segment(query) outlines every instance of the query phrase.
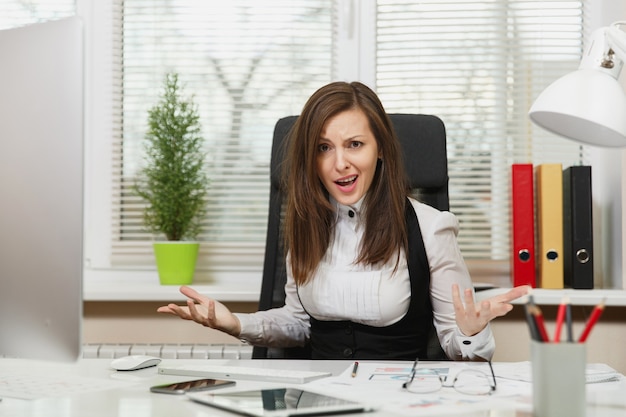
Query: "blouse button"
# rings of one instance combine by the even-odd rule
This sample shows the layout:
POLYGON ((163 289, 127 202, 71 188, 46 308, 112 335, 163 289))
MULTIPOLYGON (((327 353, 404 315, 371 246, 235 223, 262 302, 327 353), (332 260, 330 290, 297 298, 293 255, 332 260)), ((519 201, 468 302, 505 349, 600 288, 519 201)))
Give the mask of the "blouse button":
POLYGON ((352 218, 355 216, 355 212, 353 210, 349 210, 348 213, 349 217, 352 218))
POLYGON ((353 353, 353 350, 350 348, 345 348, 343 351, 343 356, 347 358, 347 357, 351 357, 353 353))

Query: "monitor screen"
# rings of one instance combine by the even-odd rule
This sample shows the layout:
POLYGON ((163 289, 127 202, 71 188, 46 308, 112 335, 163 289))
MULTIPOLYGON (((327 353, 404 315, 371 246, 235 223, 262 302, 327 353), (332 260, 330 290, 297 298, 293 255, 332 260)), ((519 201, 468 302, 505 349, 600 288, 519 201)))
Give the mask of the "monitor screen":
POLYGON ((83 33, 82 24, 77 16, 18 28, 0 31, 0 340, 0 357, 69 361, 75 360, 80 356, 81 348, 83 249, 83 33))

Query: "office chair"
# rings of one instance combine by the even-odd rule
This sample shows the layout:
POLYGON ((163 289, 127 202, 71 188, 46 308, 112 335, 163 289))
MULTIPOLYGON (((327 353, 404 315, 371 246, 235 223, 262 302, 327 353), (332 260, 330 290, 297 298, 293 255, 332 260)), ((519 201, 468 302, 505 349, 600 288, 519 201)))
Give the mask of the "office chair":
MULTIPOLYGON (((447 157, 446 150, 446 134, 443 122, 435 116, 429 115, 401 114, 390 114, 391 121, 401 144, 410 185, 419 200, 440 210, 449 210, 447 157)), ((282 220, 283 194, 280 171, 280 166, 284 157, 284 141, 298 116, 289 116, 279 120, 275 126, 270 165, 270 195, 265 257, 259 306, 260 311, 284 305, 285 296, 284 287, 286 280, 285 255, 283 251, 282 220)), ((276 348, 254 347, 252 358, 310 358, 310 351, 309 347, 280 349, 276 348)), ((440 345, 433 324, 430 334, 428 346, 428 360, 448 360, 440 345)))

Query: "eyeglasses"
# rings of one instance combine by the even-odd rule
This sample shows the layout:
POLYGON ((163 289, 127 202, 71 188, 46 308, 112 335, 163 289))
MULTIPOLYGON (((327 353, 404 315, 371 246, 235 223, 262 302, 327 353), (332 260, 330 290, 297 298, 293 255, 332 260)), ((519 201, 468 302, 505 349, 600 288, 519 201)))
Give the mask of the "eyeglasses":
POLYGON ((447 377, 443 376, 434 369, 428 368, 417 368, 418 360, 416 358, 407 381, 403 383, 402 387, 410 392, 417 393, 429 393, 438 391, 443 387, 453 387, 458 393, 473 395, 488 395, 496 390, 496 380, 491 361, 488 364, 491 374, 491 378, 485 373, 478 369, 468 368, 462 370, 454 376, 454 380, 450 383, 447 377))

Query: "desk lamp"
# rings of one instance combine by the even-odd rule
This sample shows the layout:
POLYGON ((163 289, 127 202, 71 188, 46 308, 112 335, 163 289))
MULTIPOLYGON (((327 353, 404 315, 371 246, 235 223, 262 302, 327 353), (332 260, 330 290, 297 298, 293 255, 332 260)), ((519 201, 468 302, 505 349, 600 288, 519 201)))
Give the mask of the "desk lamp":
POLYGON ((594 31, 583 54, 578 70, 561 77, 546 88, 535 101, 529 112, 530 119, 536 124, 551 132, 585 144, 603 147, 626 147, 626 95, 618 80, 626 55, 626 32, 621 28, 626 26, 626 21, 621 21, 594 31))

